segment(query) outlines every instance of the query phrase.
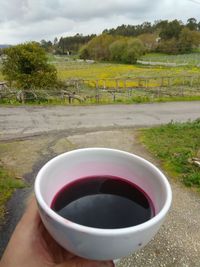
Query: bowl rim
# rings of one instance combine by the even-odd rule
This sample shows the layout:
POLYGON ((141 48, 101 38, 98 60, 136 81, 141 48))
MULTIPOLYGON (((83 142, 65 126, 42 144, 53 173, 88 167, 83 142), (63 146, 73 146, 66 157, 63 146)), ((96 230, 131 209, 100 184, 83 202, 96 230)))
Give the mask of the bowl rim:
POLYGON ((162 221, 166 215, 170 208, 172 201, 172 192, 171 187, 166 177, 155 165, 143 158, 135 154, 120 150, 116 149, 106 148, 93 147, 91 148, 83 148, 70 151, 61 154, 53 158, 49 161, 41 168, 36 177, 35 181, 34 188, 36 199, 38 204, 46 214, 48 216, 53 220, 62 225, 73 230, 90 234, 103 236, 114 236, 128 234, 143 231, 148 229, 162 221), (167 197, 163 206, 161 210, 153 217, 147 221, 141 224, 134 226, 124 228, 108 229, 94 228, 78 224, 64 218, 51 209, 44 200, 41 193, 40 188, 40 183, 45 172, 53 162, 57 161, 64 157, 72 155, 72 154, 82 152, 80 151, 91 152, 96 152, 100 151, 109 152, 113 152, 130 157, 133 157, 141 161, 156 172, 160 177, 165 188, 167 197))

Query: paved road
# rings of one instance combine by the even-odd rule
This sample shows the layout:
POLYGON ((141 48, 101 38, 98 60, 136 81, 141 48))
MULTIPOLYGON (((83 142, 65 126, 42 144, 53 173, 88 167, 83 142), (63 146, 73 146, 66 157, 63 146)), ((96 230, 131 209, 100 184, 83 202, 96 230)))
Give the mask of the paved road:
POLYGON ((80 106, 68 107, 61 106, 52 107, 33 107, 29 106, 19 107, 0 107, 0 140, 37 135, 44 133, 65 130, 69 131, 71 130, 95 128, 122 127, 147 126, 170 122, 171 120, 183 122, 190 119, 192 120, 200 117, 200 101, 195 102, 182 102, 162 103, 146 104, 124 105, 112 105, 90 106, 80 106))

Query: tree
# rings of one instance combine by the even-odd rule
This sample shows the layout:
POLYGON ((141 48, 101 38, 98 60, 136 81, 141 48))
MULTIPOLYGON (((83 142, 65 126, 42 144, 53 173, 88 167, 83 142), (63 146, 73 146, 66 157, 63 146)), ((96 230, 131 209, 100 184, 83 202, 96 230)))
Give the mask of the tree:
POLYGON ((192 32, 194 30, 198 30, 198 24, 196 19, 194 18, 189 18, 187 21, 186 27, 187 26, 192 32))
POLYGON ((161 39, 166 40, 170 40, 168 39, 174 38, 178 39, 181 31, 183 27, 182 22, 181 22, 177 20, 172 20, 174 21, 169 22, 161 29, 160 34, 161 39))
POLYGON ((48 63, 48 59, 44 50, 38 43, 34 42, 30 42, 28 43, 22 44, 10 47, 4 50, 6 56, 3 62, 2 71, 6 78, 10 83, 14 83, 15 87, 25 91, 37 88, 50 88, 54 86, 57 82, 57 73, 56 68, 48 63))
POLYGON ((154 51, 156 49, 157 45, 158 45, 156 39, 159 37, 155 34, 151 33, 145 33, 143 34, 138 36, 137 38, 141 40, 144 46, 147 51, 154 51))
POLYGON ((167 28, 168 22, 168 20, 157 20, 155 21, 153 26, 155 30, 157 30, 162 31, 166 26, 167 28))
POLYGON ((58 43, 58 38, 56 36, 54 39, 53 45, 56 46, 58 43))
POLYGON ((40 41, 41 45, 45 50, 47 52, 51 52, 53 48, 53 45, 51 41, 47 41, 43 39, 43 40, 40 41))
POLYGON ((192 50, 194 47, 198 47, 200 43, 200 33, 194 30, 189 30, 189 28, 185 27, 181 32, 179 40, 179 48, 180 46, 179 52, 182 53, 187 53, 192 52, 192 50))
POLYGON ((79 57, 82 59, 87 60, 85 59, 90 59, 90 57, 89 50, 87 45, 84 45, 80 48, 79 53, 79 57))
POLYGON ((84 35, 80 34, 77 33, 76 35, 72 36, 65 37, 61 37, 59 41, 57 39, 57 42, 55 46, 56 48, 56 53, 63 54, 76 54, 82 46, 89 42, 90 40, 96 36, 97 35, 91 34, 93 35, 82 36, 84 35))
POLYGON ((64 39, 65 38, 61 37, 58 44, 58 48, 61 48, 61 53, 64 54, 65 52, 65 44, 64 39))
POLYGON ((111 60, 119 62, 123 61, 122 60, 122 55, 123 55, 125 50, 127 46, 127 39, 125 38, 121 38, 117 40, 110 44, 109 48, 111 55, 111 60))
POLYGON ((200 42, 200 33, 197 31, 192 30, 191 32, 188 27, 184 27, 181 32, 178 39, 174 38, 173 38, 166 40, 160 40, 162 41, 158 44, 157 51, 166 53, 171 54, 176 54, 191 53, 193 49, 194 48, 199 46, 200 42))
POLYGON ((112 36, 107 34, 101 34, 90 41, 87 45, 83 46, 81 50, 80 51, 80 57, 86 59, 84 58, 88 58, 98 60, 104 60, 109 61, 111 60, 119 62, 130 63, 136 63, 137 60, 144 52, 145 51, 143 43, 138 39, 129 37, 116 36, 112 36))
POLYGON ((145 50, 143 44, 140 40, 135 38, 130 38, 132 39, 128 40, 127 47, 124 51, 123 55, 122 56, 122 61, 125 63, 135 64, 136 63, 138 58, 142 55, 143 55, 145 50))
POLYGON ((122 25, 117 27, 116 29, 112 28, 113 29, 105 29, 103 32, 103 34, 108 34, 118 36, 123 36, 132 37, 137 36, 144 33, 152 33, 154 29, 150 22, 145 22, 139 25, 126 25, 122 24, 122 25))
POLYGON ((110 60, 110 52, 109 47, 112 42, 116 40, 116 37, 110 35, 104 34, 102 34, 94 38, 90 41, 88 43, 84 48, 80 50, 80 57, 84 59, 87 54, 88 58, 96 60, 110 60))
POLYGON ((158 52, 160 52, 170 54, 178 54, 180 49, 179 44, 179 43, 176 38, 172 38, 167 40, 162 40, 161 43, 160 41, 156 50, 158 52))

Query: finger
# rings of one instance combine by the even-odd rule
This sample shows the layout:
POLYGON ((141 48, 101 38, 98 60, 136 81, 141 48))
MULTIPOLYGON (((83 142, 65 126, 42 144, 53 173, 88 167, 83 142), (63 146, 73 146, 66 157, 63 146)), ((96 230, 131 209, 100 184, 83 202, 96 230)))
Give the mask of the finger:
POLYGON ((40 218, 37 205, 35 197, 32 197, 31 200, 27 201, 29 202, 27 206, 26 210, 21 220, 21 223, 28 225, 31 225, 37 223, 35 222, 39 223, 40 222, 40 218))
POLYGON ((84 259, 78 258, 74 259, 73 259, 61 264, 56 266, 57 267, 114 267, 114 263, 111 261, 92 261, 84 259))

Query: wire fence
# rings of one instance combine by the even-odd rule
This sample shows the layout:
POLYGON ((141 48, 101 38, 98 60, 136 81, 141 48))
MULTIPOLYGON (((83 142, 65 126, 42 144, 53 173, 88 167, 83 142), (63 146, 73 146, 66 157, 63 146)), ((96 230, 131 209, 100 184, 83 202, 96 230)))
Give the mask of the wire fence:
POLYGON ((156 99, 168 98, 193 97, 200 97, 200 75, 193 76, 155 77, 138 77, 130 79, 104 79, 88 80, 84 79, 70 80, 66 80, 63 88, 58 89, 52 88, 47 90, 34 88, 35 89, 22 90, 11 88, 4 82, 0 82, 0 103, 13 103, 17 102, 19 103, 32 102, 45 103, 62 102, 67 104, 78 103, 90 103, 123 102, 152 101, 156 99))

